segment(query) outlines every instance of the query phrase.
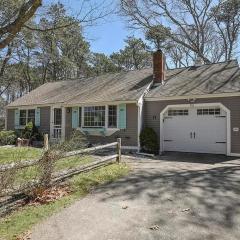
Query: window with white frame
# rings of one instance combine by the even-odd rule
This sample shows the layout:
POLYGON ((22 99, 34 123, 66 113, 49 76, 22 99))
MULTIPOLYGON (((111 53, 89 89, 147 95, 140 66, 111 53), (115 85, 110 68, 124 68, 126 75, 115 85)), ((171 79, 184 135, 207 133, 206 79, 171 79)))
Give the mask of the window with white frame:
POLYGON ((91 106, 87 107, 84 107, 84 127, 104 127, 105 125, 105 106, 91 106))
POLYGON ((206 108, 202 109, 197 109, 197 115, 220 115, 221 111, 220 108, 206 108))
POLYGON ((117 106, 115 105, 109 105, 108 108, 108 127, 111 128, 117 128, 117 106))
POLYGON ((20 110, 20 114, 19 119, 20 126, 24 126, 28 123, 31 122, 35 124, 35 109, 30 109, 26 110, 20 110))
POLYGON ((189 112, 188 113, 188 109, 171 109, 169 110, 168 111, 168 116, 187 116, 189 112))

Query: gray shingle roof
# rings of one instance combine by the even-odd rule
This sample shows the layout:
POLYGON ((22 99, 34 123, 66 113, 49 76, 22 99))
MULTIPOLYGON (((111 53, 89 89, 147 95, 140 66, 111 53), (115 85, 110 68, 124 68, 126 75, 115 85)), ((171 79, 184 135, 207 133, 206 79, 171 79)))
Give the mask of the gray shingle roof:
MULTIPOLYGON (((39 87, 8 105, 8 107, 12 107, 32 105, 41 105, 61 103, 72 105, 84 103, 106 102, 117 101, 137 101, 153 78, 152 68, 112 74, 106 74, 98 77, 94 77, 78 80, 73 80, 47 83, 39 87)), ((240 92, 240 69, 236 60, 220 63, 203 65, 198 67, 191 67, 168 70, 166 72, 166 80, 164 85, 157 85, 152 87, 152 88, 146 96, 146 98, 152 98, 178 96, 200 95, 207 94, 227 93, 240 92)))
POLYGON ((188 96, 195 95, 212 94, 227 93, 240 92, 240 73, 239 66, 236 60, 231 61, 219 63, 202 65, 197 67, 193 67, 181 68, 167 71, 166 80, 164 85, 154 86, 152 88, 147 95, 146 98, 170 97, 175 96, 188 96))
POLYGON ((55 82, 46 83, 8 105, 8 107, 49 104, 63 103, 71 105, 83 103, 105 102, 114 101, 133 101, 137 100, 143 93, 147 86, 152 80, 152 69, 141 69, 143 70, 124 72, 113 74, 107 74, 97 77, 93 77, 79 80, 75 80, 55 82))

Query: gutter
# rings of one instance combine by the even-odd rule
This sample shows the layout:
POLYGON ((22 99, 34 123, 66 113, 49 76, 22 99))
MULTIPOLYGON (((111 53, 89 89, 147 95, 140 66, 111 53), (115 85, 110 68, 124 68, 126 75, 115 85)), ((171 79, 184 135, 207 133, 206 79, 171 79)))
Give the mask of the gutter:
POLYGON ((141 148, 140 143, 140 135, 142 130, 143 124, 143 109, 144 97, 149 91, 153 84, 153 80, 146 88, 143 93, 140 97, 137 102, 138 112, 138 134, 137 138, 139 139, 137 139, 138 145, 138 151, 139 153, 141 148))

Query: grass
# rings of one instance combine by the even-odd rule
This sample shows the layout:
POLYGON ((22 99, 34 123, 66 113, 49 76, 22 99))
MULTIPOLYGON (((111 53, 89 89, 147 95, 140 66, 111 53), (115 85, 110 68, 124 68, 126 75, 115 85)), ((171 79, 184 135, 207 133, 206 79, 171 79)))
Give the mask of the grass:
POLYGON ((16 239, 16 237, 30 229, 35 224, 41 221, 74 202, 74 201, 87 194, 92 187, 104 183, 113 181, 118 178, 122 176, 127 174, 129 170, 128 167, 122 164, 112 164, 105 167, 86 173, 77 175, 69 181, 72 190, 73 190, 71 194, 56 201, 49 204, 36 206, 24 206, 21 210, 14 212, 6 218, 0 220, 0 240, 2 236, 2 238, 6 240, 12 240, 16 239))
MULTIPOLYGON (((18 148, 15 147, 11 148, 1 148, 0 155, 0 164, 4 164, 21 161, 24 160, 37 159, 41 157, 43 153, 42 149, 29 147, 24 147, 18 148)), ((84 156, 82 155, 78 155, 80 156, 74 156, 61 159, 56 161, 54 167, 54 171, 58 172, 59 171, 69 169, 89 163, 93 161, 94 159, 88 155, 84 156)), ((39 176, 39 171, 38 166, 33 166, 31 167, 25 168, 20 170, 16 173, 15 182, 19 184, 23 184, 27 182, 32 179, 37 179, 39 176)))
MULTIPOLYGON (((122 164, 112 164, 90 172, 77 175, 70 179, 69 183, 72 190, 71 194, 51 203, 37 206, 26 206, 12 213, 7 217, 0 220, 0 239, 9 240, 14 240, 21 234, 30 229, 35 224, 41 221, 74 202, 74 201, 87 194, 92 187, 101 184, 112 181, 122 176, 127 174, 129 170, 128 167, 122 164)), ((34 159, 41 157, 42 153, 41 149, 31 148, 1 148, 0 155, 0 164, 13 162, 21 160, 34 159)), ((55 164, 55 171, 59 171, 72 168, 89 163, 94 160, 91 156, 85 155, 87 156, 76 156, 60 159, 55 164)), ((15 178, 15 182, 22 183, 34 178, 38 176, 39 171, 36 165, 19 171, 15 178)))
POLYGON ((1 147, 0 150, 0 164, 5 164, 23 160, 27 160, 36 159, 40 158, 42 155, 42 149, 37 148, 25 147, 18 148, 14 147, 1 147))

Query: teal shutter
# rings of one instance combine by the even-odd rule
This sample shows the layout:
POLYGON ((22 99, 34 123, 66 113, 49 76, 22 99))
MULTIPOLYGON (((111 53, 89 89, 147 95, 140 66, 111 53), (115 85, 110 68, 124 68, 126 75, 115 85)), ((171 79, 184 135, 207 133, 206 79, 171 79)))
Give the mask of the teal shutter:
POLYGON ((35 111, 35 126, 40 127, 40 108, 37 108, 35 111))
POLYGON ((20 125, 20 110, 16 109, 15 111, 14 122, 15 129, 18 129, 20 125))
POLYGON ((126 129, 126 104, 120 104, 119 107, 119 114, 118 118, 119 122, 118 125, 119 123, 119 128, 122 129, 126 129))
POLYGON ((72 128, 75 129, 79 127, 79 108, 77 107, 73 107, 72 110, 72 128))

